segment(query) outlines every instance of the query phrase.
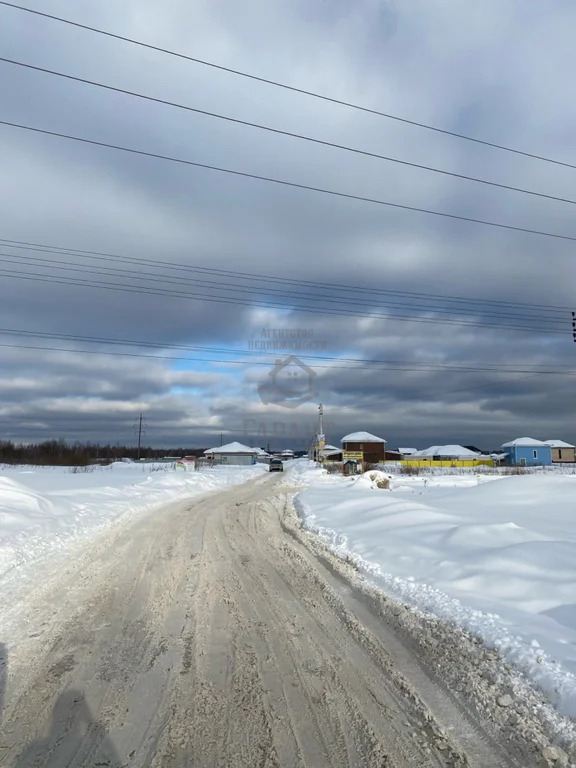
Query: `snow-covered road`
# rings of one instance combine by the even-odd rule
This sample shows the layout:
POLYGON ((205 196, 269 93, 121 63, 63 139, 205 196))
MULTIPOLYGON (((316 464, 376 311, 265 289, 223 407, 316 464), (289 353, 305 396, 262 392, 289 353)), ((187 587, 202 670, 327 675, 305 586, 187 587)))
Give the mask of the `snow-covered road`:
POLYGON ((55 766, 246 767, 445 766, 544 766, 550 745, 543 724, 531 714, 529 701, 517 707, 497 681, 498 659, 469 639, 371 591, 353 568, 334 557, 324 543, 301 528, 292 503, 294 489, 288 476, 260 475, 237 487, 125 518, 71 549, 66 563, 51 558, 52 566, 12 618, 9 634, 0 636, 7 647, 8 674, 0 746, 0 765, 8 767, 55 766))

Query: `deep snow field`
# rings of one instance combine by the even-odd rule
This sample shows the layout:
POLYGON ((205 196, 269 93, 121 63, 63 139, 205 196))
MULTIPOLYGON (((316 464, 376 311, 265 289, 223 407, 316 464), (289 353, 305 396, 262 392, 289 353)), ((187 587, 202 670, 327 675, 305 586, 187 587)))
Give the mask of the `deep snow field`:
POLYGON ((373 480, 387 476, 382 471, 351 478, 328 474, 308 462, 299 462, 291 471, 294 481, 306 488, 296 496, 296 506, 305 526, 327 540, 336 553, 351 560, 367 578, 389 595, 468 630, 499 651, 504 660, 537 684, 564 715, 576 716, 576 475, 539 473, 519 476, 475 475, 433 475, 415 476, 389 475, 390 490, 379 488, 373 480))
POLYGON ((63 550, 72 543, 88 539, 105 526, 128 514, 136 514, 182 498, 188 498, 243 482, 264 472, 268 468, 261 464, 250 467, 221 467, 195 472, 191 466, 187 471, 174 469, 174 464, 158 463, 131 463, 117 462, 107 467, 97 466, 87 468, 12 466, 0 464, 0 595, 0 605, 5 601, 8 583, 17 580, 22 571, 48 554, 63 550))

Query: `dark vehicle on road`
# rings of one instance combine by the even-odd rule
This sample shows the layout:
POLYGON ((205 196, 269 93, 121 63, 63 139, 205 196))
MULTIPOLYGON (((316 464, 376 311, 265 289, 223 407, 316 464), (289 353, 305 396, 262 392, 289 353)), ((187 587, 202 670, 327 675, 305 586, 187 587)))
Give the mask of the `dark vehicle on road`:
POLYGON ((283 471, 283 461, 277 458, 272 458, 270 461, 269 466, 269 470, 270 472, 277 471, 283 471))

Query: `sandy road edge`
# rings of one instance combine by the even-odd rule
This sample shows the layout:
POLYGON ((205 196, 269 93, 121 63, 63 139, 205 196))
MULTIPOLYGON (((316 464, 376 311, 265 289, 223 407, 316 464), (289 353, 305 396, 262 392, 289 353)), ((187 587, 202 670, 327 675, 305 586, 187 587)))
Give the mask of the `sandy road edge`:
MULTIPOLYGON (((350 561, 339 556, 323 538, 307 529, 294 504, 295 497, 302 489, 286 485, 283 490, 288 500, 281 522, 284 531, 305 546, 342 584, 352 587, 355 594, 398 640, 417 664, 475 720, 483 724, 496 738, 518 744, 527 743, 544 756, 545 763, 554 766, 576 766, 576 722, 559 715, 547 699, 520 673, 507 666, 497 651, 487 647, 477 638, 455 625, 418 610, 386 595, 384 591, 371 584, 350 561), (498 699, 508 694, 513 702, 508 706, 498 705, 498 699), (555 760, 555 750, 560 747, 555 760)), ((418 683, 409 667, 399 659, 393 659, 413 686, 418 689, 418 683)))

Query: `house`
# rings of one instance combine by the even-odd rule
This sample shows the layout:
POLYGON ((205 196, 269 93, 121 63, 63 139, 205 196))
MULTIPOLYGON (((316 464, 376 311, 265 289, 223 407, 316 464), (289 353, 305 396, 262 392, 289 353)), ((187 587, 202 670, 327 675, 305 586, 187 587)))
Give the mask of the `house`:
POLYGON ((575 446, 561 440, 549 440, 545 443, 551 447, 551 453, 552 463, 576 463, 576 450, 575 446))
POLYGON ((253 465, 256 461, 256 457, 259 453, 259 449, 246 446, 238 442, 234 442, 214 448, 209 449, 204 452, 206 457, 219 464, 226 465, 253 465))
POLYGON ((449 461, 471 460, 478 459, 480 454, 460 445, 436 445, 413 453, 409 458, 429 458, 434 460, 449 461))
POLYGON ((397 449, 402 456, 409 456, 417 452, 418 449, 414 448, 406 447, 401 447, 397 449))
POLYGON ((363 455, 363 461, 372 464, 383 462, 385 460, 386 446, 386 440, 364 431, 359 431, 344 436, 341 440, 342 448, 343 452, 361 452, 363 455))
POLYGON ((254 447, 255 455, 255 459, 257 463, 268 463, 270 457, 269 453, 260 447, 254 447))
POLYGON ((428 448, 417 451, 409 455, 403 457, 402 463, 409 466, 422 466, 426 467, 437 466, 451 466, 472 467, 482 465, 492 466, 494 462, 493 458, 488 455, 484 455, 472 450, 465 446, 454 444, 447 445, 435 445, 428 448))
POLYGON ((285 449, 281 452, 280 457, 283 461, 291 459, 295 458, 294 457, 294 452, 289 449, 285 449))
POLYGON ((549 466, 552 462, 551 446, 542 441, 527 437, 522 438, 518 438, 502 445, 502 448, 508 455, 506 463, 516 466, 549 466))
POLYGON ((329 444, 323 446, 319 451, 321 460, 341 461, 341 457, 342 449, 338 447, 329 444))

